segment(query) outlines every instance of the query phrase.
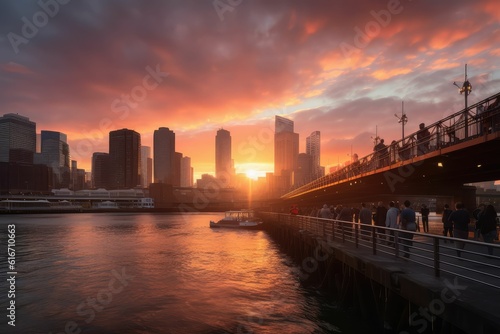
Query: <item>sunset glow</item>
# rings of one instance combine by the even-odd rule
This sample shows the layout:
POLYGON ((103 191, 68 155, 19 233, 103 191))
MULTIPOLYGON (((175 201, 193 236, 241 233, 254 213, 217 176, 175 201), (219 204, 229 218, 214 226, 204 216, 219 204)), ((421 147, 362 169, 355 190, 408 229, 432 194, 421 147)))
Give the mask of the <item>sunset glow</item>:
POLYGON ((313 2, 293 1, 245 1, 232 4, 232 10, 221 12, 209 1, 133 1, 126 5, 113 1, 70 2, 58 7, 58 12, 31 36, 23 37, 23 17, 32 22, 35 13, 44 10, 35 2, 6 2, 1 5, 0 98, 3 113, 19 113, 37 123, 37 133, 44 129, 67 133, 72 159, 78 160, 78 166, 90 172, 92 152, 108 152, 108 131, 124 128, 133 129, 141 134, 142 145, 153 147, 152 132, 159 127, 168 127, 176 133, 176 151, 191 158, 195 179, 206 173, 214 174, 215 139, 216 130, 224 126, 232 135, 232 158, 242 173, 253 179, 273 170, 274 115, 281 115, 294 121, 301 152, 305 152, 305 139, 312 131, 321 131, 321 164, 328 167, 345 164, 351 152, 363 156, 372 152, 375 132, 387 142, 400 138, 401 128, 393 114, 400 112, 403 99, 409 120, 406 129, 407 134, 417 131, 419 123, 431 123, 461 109, 464 101, 451 83, 463 81, 465 63, 469 63, 469 79, 474 87, 468 103, 475 103, 497 92, 500 85, 499 51, 500 35, 497 0, 438 2, 411 1, 398 2, 397 8, 389 8, 388 2, 357 1, 355 6, 340 6, 334 2, 318 0, 313 2))

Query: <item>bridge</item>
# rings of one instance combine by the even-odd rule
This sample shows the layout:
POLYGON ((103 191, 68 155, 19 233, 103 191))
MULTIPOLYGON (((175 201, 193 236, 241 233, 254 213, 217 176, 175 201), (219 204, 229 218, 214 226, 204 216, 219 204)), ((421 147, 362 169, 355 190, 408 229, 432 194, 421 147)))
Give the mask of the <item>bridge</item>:
POLYGON ((370 198, 377 200, 392 199, 396 196, 433 196, 445 198, 449 202, 463 201, 467 207, 475 207, 475 188, 467 187, 463 184, 500 179, 500 92, 436 122, 398 141, 394 141, 385 148, 368 155, 337 171, 291 191, 280 198, 287 203, 296 203, 300 205, 317 205, 321 203, 351 203, 365 201, 370 198))
POLYGON ((466 245, 459 257, 454 243, 457 239, 437 235, 404 231, 414 236, 409 249, 410 257, 405 259, 403 245, 410 240, 399 230, 373 226, 338 220, 267 212, 260 213, 271 235, 285 251, 299 263, 302 282, 318 286, 332 294, 341 305, 354 308, 375 325, 374 332, 405 333, 500 333, 500 256, 500 244, 488 244, 496 255, 488 255, 486 244, 472 240, 465 241, 466 245), (396 236, 392 239, 388 239, 390 231, 396 236))

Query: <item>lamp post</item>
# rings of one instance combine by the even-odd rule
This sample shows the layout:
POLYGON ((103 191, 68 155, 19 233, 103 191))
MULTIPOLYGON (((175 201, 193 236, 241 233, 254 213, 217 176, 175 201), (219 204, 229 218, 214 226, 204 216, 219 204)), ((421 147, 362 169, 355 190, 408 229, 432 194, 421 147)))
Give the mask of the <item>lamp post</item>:
POLYGON ((401 117, 400 117, 396 114, 394 114, 397 119, 398 117, 398 123, 401 123, 402 125, 402 141, 404 138, 404 129, 405 125, 408 121, 408 119, 405 113, 404 112, 404 101, 402 101, 402 110, 401 117))
POLYGON ((457 88, 458 86, 459 92, 460 94, 464 93, 465 101, 464 120, 465 134, 465 138, 469 137, 468 136, 468 96, 471 92, 472 90, 472 86, 468 80, 467 75, 467 64, 465 64, 465 80, 461 88, 456 82, 452 82, 457 88))

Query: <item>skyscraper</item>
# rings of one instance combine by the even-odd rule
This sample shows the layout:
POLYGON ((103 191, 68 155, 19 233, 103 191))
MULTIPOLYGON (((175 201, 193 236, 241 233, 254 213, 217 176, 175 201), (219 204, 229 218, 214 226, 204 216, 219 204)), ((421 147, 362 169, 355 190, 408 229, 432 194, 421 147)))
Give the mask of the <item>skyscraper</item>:
POLYGON ((322 170, 320 162, 320 131, 313 131, 310 136, 306 138, 306 154, 309 154, 312 158, 312 179, 316 179, 322 176, 322 170))
POLYGON ((148 146, 141 146, 141 184, 143 188, 147 188, 152 182, 152 167, 151 148, 148 146))
POLYGON ((215 164, 216 178, 221 181, 228 186, 231 184, 231 179, 234 173, 233 173, 231 153, 231 139, 230 132, 220 128, 217 132, 215 143, 215 164))
POLYGON ((175 133, 166 127, 160 127, 159 129, 154 131, 153 145, 154 181, 156 183, 163 183, 172 185, 174 176, 175 140, 175 133))
POLYGON ((140 134, 133 130, 125 129, 122 129, 109 132, 109 151, 111 174, 112 178, 111 179, 110 189, 129 189, 140 185, 140 162, 141 152, 140 154, 141 141, 140 134))
POLYGON ((299 152, 299 135, 293 132, 294 125, 292 121, 276 115, 275 127, 274 150, 274 173, 277 177, 283 174, 289 174, 295 171, 297 164, 297 159, 299 152))
POLYGON ((100 188, 109 189, 111 176, 110 171, 110 162, 108 153, 98 152, 94 152, 92 158, 92 187, 97 189, 100 188))
POLYGON ((192 187, 193 185, 193 169, 191 166, 191 158, 186 156, 182 158, 181 163, 181 175, 180 186, 183 187, 192 187))
POLYGON ((53 174, 53 188, 68 188, 70 185, 70 155, 69 146, 67 142, 67 135, 62 132, 42 130, 41 133, 41 153, 35 155, 35 161, 52 168, 53 174))
POLYGON ((26 117, 11 113, 9 113, 0 118, 0 162, 15 162, 33 164, 33 156, 36 150, 36 123, 31 121, 26 117))

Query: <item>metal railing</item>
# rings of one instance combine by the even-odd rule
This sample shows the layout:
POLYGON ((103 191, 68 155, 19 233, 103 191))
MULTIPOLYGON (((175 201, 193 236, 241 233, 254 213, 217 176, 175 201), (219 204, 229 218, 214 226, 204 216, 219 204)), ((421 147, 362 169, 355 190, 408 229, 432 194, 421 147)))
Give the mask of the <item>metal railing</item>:
POLYGON ((293 228, 298 231, 307 231, 315 237, 321 237, 326 243, 339 242, 352 245, 356 249, 370 250, 373 255, 399 258, 403 258, 419 267, 423 267, 432 270, 435 277, 440 277, 443 273, 452 275, 490 287, 500 289, 500 257, 489 255, 487 251, 489 246, 495 252, 500 252, 500 245, 462 239, 446 237, 437 235, 362 224, 352 222, 304 216, 266 212, 258 214, 268 223, 272 224, 276 222, 293 228), (455 246, 460 242, 464 242, 464 248, 460 249, 455 246))
POLYGON ((350 163, 349 165, 295 189, 282 196, 285 199, 290 198, 342 182, 374 173, 383 168, 397 166, 407 163, 411 163, 414 158, 482 136, 500 131, 500 92, 471 106, 434 123, 397 141, 393 141, 385 147, 368 155, 350 163))

